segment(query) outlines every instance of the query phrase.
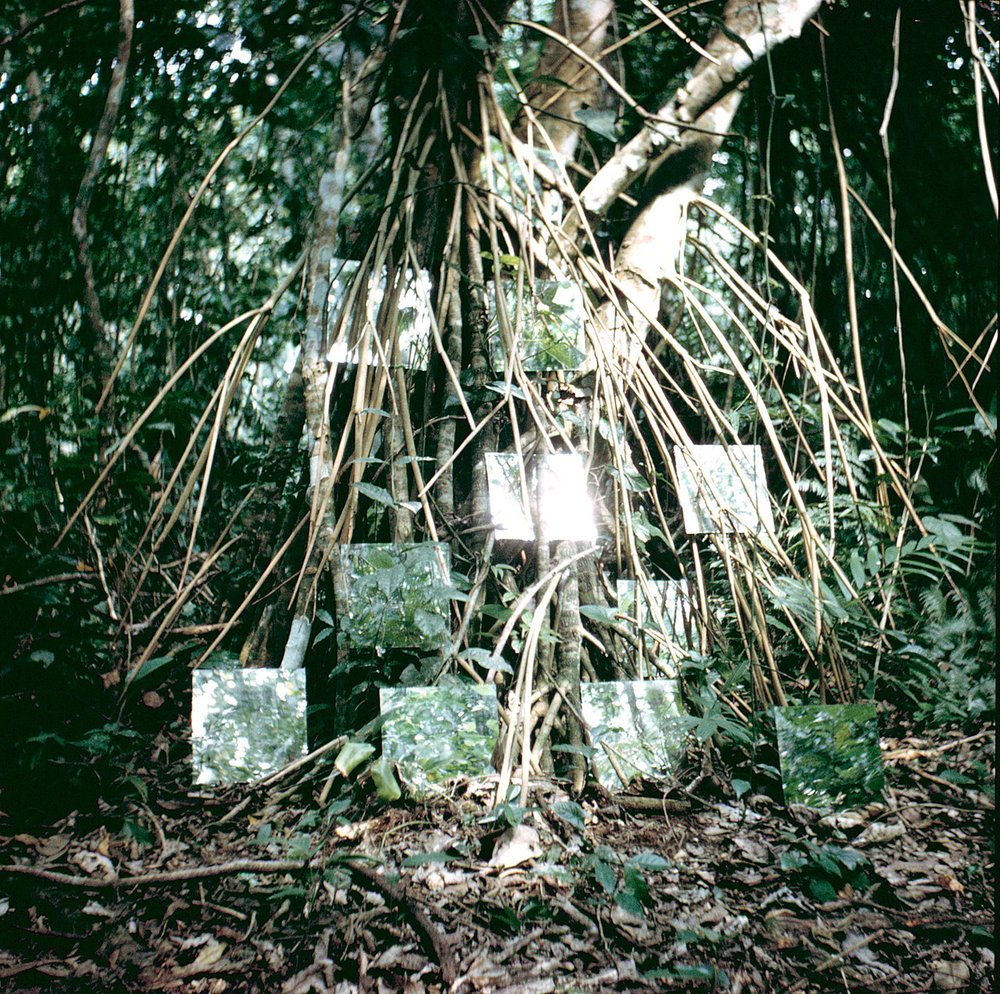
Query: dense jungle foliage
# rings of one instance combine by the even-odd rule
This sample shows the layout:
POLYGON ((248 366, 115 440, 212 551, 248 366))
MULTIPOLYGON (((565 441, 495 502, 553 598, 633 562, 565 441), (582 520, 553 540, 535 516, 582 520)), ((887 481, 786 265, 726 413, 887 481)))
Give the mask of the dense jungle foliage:
POLYGON ((530 738, 538 769, 582 778, 579 681, 632 677, 661 649, 631 635, 614 598, 616 580, 688 579, 698 631, 672 643, 662 665, 680 679, 693 738, 767 780, 770 705, 876 700, 888 724, 976 727, 995 718, 995 437, 997 62, 995 5, 924 0, 825 3, 797 36, 760 54, 730 35, 731 4, 700 1, 660 12, 643 0, 618 0, 582 84, 558 79, 551 3, 135 3, 18 4, 0 13, 0 686, 2 810, 53 813, 100 794, 110 803, 146 790, 137 772, 185 759, 192 668, 200 664, 275 665, 289 652, 307 662, 312 743, 371 721, 381 687, 435 682, 443 673, 497 681, 504 716, 530 738), (650 163, 597 213, 580 209, 579 193, 687 78, 712 38, 756 62, 724 138, 650 163), (493 540, 486 514, 485 454, 513 452, 522 471, 536 450, 586 453, 598 542, 493 540), (685 533, 671 446, 720 442, 763 445, 774 526, 772 539, 685 533), (624 323, 645 351, 632 365, 590 329, 591 370, 544 372, 489 352, 529 310, 559 308, 542 280, 572 282, 594 329, 624 323), (628 305, 648 257, 614 268, 635 246, 636 219, 684 189, 681 241, 649 249, 680 260, 652 280, 654 309, 628 305), (339 544, 435 541, 451 547, 442 595, 392 560, 362 569, 339 544), (407 327, 400 286, 415 268, 428 271, 435 331, 426 371, 389 361, 407 327), (326 361, 331 345, 368 308, 386 359, 377 364, 326 361), (575 88, 586 91, 571 115, 571 155, 553 154, 543 108, 575 88), (339 313, 327 295, 331 258, 352 259, 338 292, 354 301, 339 313), (418 627, 418 640, 384 638, 391 625, 418 627), (366 288, 386 269, 381 309, 366 288), (345 574, 367 588, 347 607, 345 574))

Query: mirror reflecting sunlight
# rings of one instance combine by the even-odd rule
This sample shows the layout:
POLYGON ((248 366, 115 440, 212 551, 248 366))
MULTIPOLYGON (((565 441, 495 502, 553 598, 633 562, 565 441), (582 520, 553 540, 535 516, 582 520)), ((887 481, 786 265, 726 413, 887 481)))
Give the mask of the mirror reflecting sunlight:
POLYGON ((532 520, 527 499, 530 492, 525 485, 519 459, 515 453, 489 453, 485 456, 491 519, 498 539, 529 541, 541 536, 548 541, 573 541, 593 543, 597 541, 594 508, 589 489, 585 461, 580 453, 552 453, 544 455, 530 474, 535 488, 539 526, 537 530, 532 520))
POLYGON ((447 543, 428 543, 346 544, 339 547, 340 569, 335 588, 339 630, 344 645, 375 649, 380 655, 385 648, 439 649, 446 645, 450 637, 449 607, 451 594, 450 577, 450 550, 447 543))
POLYGON ((623 623, 637 630, 638 644, 628 650, 637 674, 653 676, 653 660, 657 660, 661 666, 671 671, 676 670, 671 655, 671 649, 682 654, 699 646, 694 608, 687 580, 646 580, 644 586, 635 580, 619 579, 617 585, 618 613, 625 616, 623 623))
POLYGON ((878 799, 884 787, 884 772, 879 742, 876 712, 874 704, 848 704, 844 705, 793 706, 774 709, 778 748, 786 803, 800 804, 818 808, 846 808, 862 806, 878 799))
POLYGON ((587 472, 583 455, 575 453, 549 453, 543 457, 538 467, 538 504, 541 536, 551 541, 563 540, 593 543, 598 541, 593 502, 589 490, 587 472))
POLYGON ((529 493, 521 469, 520 461, 516 453, 486 453, 485 461, 491 521, 497 540, 514 540, 531 541, 535 534, 530 511, 529 493))
POLYGON ((409 267, 405 271, 396 306, 395 327, 398 337, 398 356, 388 355, 392 342, 377 343, 375 337, 376 329, 384 338, 385 330, 379 328, 380 311, 386 295, 387 271, 383 266, 378 281, 370 279, 362 300, 362 288, 355 286, 360 263, 356 260, 335 260, 331 268, 337 272, 330 284, 328 306, 333 322, 340 322, 337 339, 331 347, 327 357, 329 361, 357 365, 362 359, 370 365, 381 365, 383 352, 387 355, 390 365, 411 369, 427 370, 428 366, 434 316, 431 301, 432 286, 429 274, 424 269, 415 274, 409 267))
POLYGON ((679 764, 684 754, 689 718, 682 713, 677 682, 673 680, 586 682, 581 687, 583 718, 590 731, 591 741, 596 750, 595 763, 599 781, 607 790, 622 790, 635 776, 663 777, 669 775, 679 764))
POLYGON ((532 287, 525 279, 519 295, 517 277, 501 279, 506 320, 499 315, 495 281, 488 284, 487 304, 490 314, 487 331, 491 362, 496 370, 504 372, 512 333, 524 372, 570 371, 580 369, 586 358, 586 340, 584 330, 586 315, 582 290, 575 281, 535 280, 532 287))
POLYGON ((384 719, 382 730, 383 755, 398 766, 401 777, 415 796, 426 796, 442 792, 447 781, 453 778, 482 776, 492 772, 491 758, 498 736, 497 696, 495 685, 456 684, 403 688, 384 688, 380 690, 381 713, 384 719))
POLYGON ((199 784, 228 784, 255 779, 275 771, 306 752, 306 670, 288 671, 273 668, 254 669, 199 669, 192 673, 191 721, 194 783, 199 784))
POLYGON ((762 536, 775 532, 761 447, 754 445, 694 445, 688 449, 674 448, 679 490, 679 496, 686 534, 706 534, 738 532, 762 536))

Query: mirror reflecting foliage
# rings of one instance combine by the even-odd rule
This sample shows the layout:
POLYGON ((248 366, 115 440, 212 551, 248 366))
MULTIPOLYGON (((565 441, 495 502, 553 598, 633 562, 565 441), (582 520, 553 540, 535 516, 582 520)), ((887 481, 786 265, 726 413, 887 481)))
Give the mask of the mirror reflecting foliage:
POLYGON ((441 649, 450 639, 449 610, 450 594, 450 549, 446 543, 391 543, 387 544, 357 544, 340 546, 340 576, 335 586, 339 629, 344 646, 375 648, 379 653, 386 648, 441 649))
POLYGON ((426 271, 405 270, 398 292, 394 322, 399 351, 397 356, 385 354, 386 348, 391 348, 392 338, 380 312, 385 301, 388 277, 386 267, 382 268, 377 282, 371 278, 366 288, 358 285, 356 278, 360 263, 355 260, 343 260, 335 263, 336 275, 330 282, 328 309, 334 321, 340 322, 338 339, 333 344, 328 355, 329 361, 356 365, 362 360, 371 365, 381 365, 384 355, 392 366, 424 370, 428 367, 433 316, 431 300, 431 279, 426 271))
POLYGON ((512 278, 500 280, 507 321, 500 317, 495 284, 490 282, 488 292, 489 320, 487 330, 491 362, 496 370, 505 371, 509 349, 509 332, 513 334, 522 367, 527 372, 571 371, 579 369, 586 359, 585 314, 583 294, 578 284, 572 281, 535 280, 532 287, 525 279, 519 293, 518 279, 512 278))
POLYGON ((583 718, 589 728, 592 743, 596 750, 595 763, 600 783, 609 790, 621 789, 637 776, 663 777, 670 774, 682 759, 689 721, 682 713, 677 682, 673 680, 586 682, 581 687, 583 718))
POLYGON ((290 672, 274 668, 235 670, 200 669, 193 672, 191 718, 194 779, 197 784, 226 784, 255 779, 278 769, 306 751, 306 674, 304 670, 290 672))
POLYGON ((818 808, 855 807, 877 800, 884 788, 884 773, 878 737, 876 712, 873 704, 783 707, 774 710, 782 777, 786 803, 796 803, 818 808))
POLYGON ((762 535, 775 531, 768 493, 762 449, 754 445, 694 445, 688 449, 674 448, 679 491, 678 495, 682 511, 685 530, 688 534, 701 534, 738 532, 762 535))
POLYGON ((382 730, 383 756, 397 763, 401 777, 415 795, 424 796, 441 791, 445 782, 451 778, 481 776, 491 772, 491 758, 498 734, 497 690, 494 685, 452 684, 443 686, 400 688, 383 688, 380 692, 381 713, 384 719, 382 730))
POLYGON ((566 165, 560 163, 558 154, 547 148, 537 146, 531 147, 531 153, 520 162, 494 135, 489 140, 490 161, 487 169, 486 156, 482 156, 481 175, 491 181, 491 188, 497 197, 520 214, 526 212, 544 215, 553 226, 561 223, 563 216, 563 200, 542 179, 535 170, 535 165, 540 164, 543 169, 558 177, 566 165), (530 182, 533 193, 529 205, 528 188, 530 182))
POLYGON ((651 672, 650 660, 655 659, 672 668, 670 646, 681 653, 697 647, 698 635, 690 590, 686 580, 647 580, 644 586, 635 580, 619 579, 617 585, 618 613, 627 617, 624 623, 637 630, 638 645, 630 651, 636 672, 651 672))

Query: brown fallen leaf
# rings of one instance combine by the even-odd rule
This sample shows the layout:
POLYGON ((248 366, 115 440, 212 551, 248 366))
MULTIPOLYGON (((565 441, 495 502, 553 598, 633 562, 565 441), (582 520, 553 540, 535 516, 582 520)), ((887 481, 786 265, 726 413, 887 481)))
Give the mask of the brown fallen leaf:
POLYGON ((215 938, 211 938, 200 951, 193 962, 185 966, 175 966, 173 970, 174 974, 179 977, 186 977, 209 971, 218 964, 226 950, 226 945, 215 938))
POLYGON ((163 697, 155 691, 148 691, 143 694, 143 702, 148 708, 155 709, 160 707, 163 705, 164 701, 163 697))
POLYGON ((535 829, 522 823, 507 829, 500 838, 489 862, 490 867, 503 870, 514 867, 538 858, 542 853, 539 835, 535 829))

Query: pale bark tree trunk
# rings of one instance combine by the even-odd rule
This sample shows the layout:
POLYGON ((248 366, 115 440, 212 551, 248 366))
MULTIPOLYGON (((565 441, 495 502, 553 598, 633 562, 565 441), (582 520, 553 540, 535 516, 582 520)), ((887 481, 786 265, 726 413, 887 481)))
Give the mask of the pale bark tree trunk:
MULTIPOLYGON (((757 62, 779 43, 799 35, 820 5, 820 0, 775 0, 753 3, 743 0, 729 0, 724 13, 724 26, 710 40, 686 84, 677 91, 652 120, 603 167, 580 194, 585 210, 601 215, 644 171, 655 194, 632 224, 617 255, 615 272, 624 292, 630 321, 622 323, 610 301, 603 308, 597 331, 604 336, 607 354, 617 356, 628 371, 635 367, 651 321, 656 319, 662 289, 675 276, 686 233, 686 208, 692 197, 700 192, 740 104, 745 80, 757 62)), ((581 222, 578 214, 567 218, 568 232, 581 222)))
MULTIPOLYGON (((523 141, 528 138, 535 121, 543 128, 554 151, 564 164, 572 160, 577 148, 582 127, 576 116, 581 109, 597 106, 600 99, 600 77, 593 67, 604 47, 609 23, 614 10, 614 0, 557 0, 551 29, 573 44, 571 48, 552 37, 547 37, 538 69, 538 75, 543 81, 529 86, 525 95, 527 106, 518 123, 517 134, 523 141)), ((535 147, 547 147, 541 139, 535 139, 535 147)))

